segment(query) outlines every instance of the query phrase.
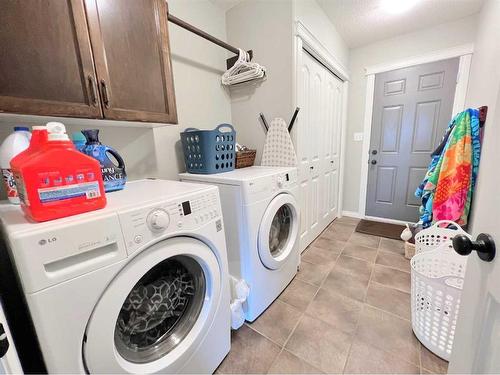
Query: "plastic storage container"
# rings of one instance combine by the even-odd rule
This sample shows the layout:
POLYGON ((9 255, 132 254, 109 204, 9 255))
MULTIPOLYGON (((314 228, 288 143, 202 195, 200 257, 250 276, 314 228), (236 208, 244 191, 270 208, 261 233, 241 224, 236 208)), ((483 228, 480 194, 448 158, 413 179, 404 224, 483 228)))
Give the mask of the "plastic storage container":
POLYGON ((453 237, 459 234, 462 234, 470 237, 457 223, 447 220, 442 220, 437 222, 430 227, 421 231, 415 235, 415 255, 425 251, 433 250, 444 243, 448 243, 448 247, 452 249, 452 242, 453 237), (443 225, 451 226, 456 229, 440 227, 443 225))
POLYGON ((127 180, 124 161, 117 151, 110 147, 102 144, 99 140, 99 129, 90 129, 81 131, 86 140, 86 144, 79 150, 89 156, 94 158, 99 161, 103 178, 105 190, 107 192, 115 191, 123 189, 127 180), (108 155, 109 154, 116 160, 117 164, 115 164, 108 155))
POLYGON ((32 133, 28 148, 26 149, 11 160, 10 165, 13 170, 19 167, 19 165, 25 161, 30 159, 36 152, 40 151, 41 147, 46 143, 48 139, 48 135, 47 131, 46 126, 32 126, 32 133))
POLYGON ((451 249, 448 243, 444 242, 434 250, 424 251, 414 256, 411 261, 411 305, 412 327, 416 336, 423 345, 438 356, 446 360, 450 360, 461 301, 461 296, 466 268, 467 257, 460 256, 451 249))
POLYGON ((228 124, 221 124, 213 130, 201 130, 194 128, 189 128, 181 133, 181 139, 185 161, 186 169, 188 173, 203 174, 211 174, 232 171, 235 167, 235 149, 236 133, 232 125, 228 124))
POLYGON ((64 124, 52 122, 47 124, 47 130, 48 134, 46 142, 34 147, 31 156, 22 158, 20 163, 14 163, 15 167, 12 171, 17 185, 22 209, 28 217, 36 221, 45 221, 77 214, 102 208, 106 205, 106 200, 99 162, 79 152, 66 134, 64 124))
POLYGON ((29 132, 29 127, 14 127, 14 132, 6 138, 0 147, 0 167, 2 171, 2 175, 5 189, 8 199, 11 203, 16 204, 20 203, 16 186, 10 163, 12 159, 29 147, 31 134, 29 132))

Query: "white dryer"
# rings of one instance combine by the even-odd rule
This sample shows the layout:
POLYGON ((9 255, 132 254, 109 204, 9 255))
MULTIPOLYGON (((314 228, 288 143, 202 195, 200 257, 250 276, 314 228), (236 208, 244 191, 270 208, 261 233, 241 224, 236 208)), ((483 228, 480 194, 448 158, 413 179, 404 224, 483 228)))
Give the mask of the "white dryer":
POLYGON ((214 184, 219 187, 226 231, 228 251, 229 270, 231 275, 246 280, 250 287, 250 294, 244 307, 246 320, 253 321, 274 301, 290 282, 296 274, 300 259, 299 250, 299 217, 297 172, 296 168, 271 167, 261 167, 255 166, 218 174, 205 175, 182 173, 181 180, 214 184))
POLYGON ((230 296, 225 239, 218 191, 216 187, 162 180, 143 180, 128 183, 125 190, 108 194, 108 206, 102 210, 44 223, 29 223, 19 208, 8 205, 1 206, 0 215, 36 332, 47 369, 51 373, 212 373, 230 350, 230 296))

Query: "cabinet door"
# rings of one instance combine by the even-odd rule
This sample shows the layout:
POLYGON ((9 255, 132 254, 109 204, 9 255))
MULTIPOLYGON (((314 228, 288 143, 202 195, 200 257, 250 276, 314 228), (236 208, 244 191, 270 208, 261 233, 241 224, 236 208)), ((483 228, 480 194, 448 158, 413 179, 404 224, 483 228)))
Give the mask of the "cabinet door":
POLYGON ((29 114, 82 117, 102 117, 97 90, 97 86, 84 8, 82 0, 3 0, 0 6, 0 111, 29 114))
POLYGON ((165 0, 85 0, 92 46, 98 78, 104 117, 110 119, 176 123, 177 119, 171 66, 167 25, 167 4, 165 0))

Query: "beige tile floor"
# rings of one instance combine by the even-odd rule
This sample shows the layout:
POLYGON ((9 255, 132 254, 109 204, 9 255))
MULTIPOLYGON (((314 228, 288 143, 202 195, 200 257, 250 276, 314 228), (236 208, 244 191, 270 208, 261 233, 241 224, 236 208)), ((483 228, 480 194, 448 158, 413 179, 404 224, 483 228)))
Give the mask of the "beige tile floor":
POLYGON ((358 220, 345 217, 337 220, 303 253, 300 271, 283 293, 255 322, 247 324, 232 333, 232 349, 216 373, 431 373, 447 373, 447 363, 434 355, 422 346, 412 333, 410 318, 410 272, 409 263, 404 257, 403 242, 354 232, 358 220))

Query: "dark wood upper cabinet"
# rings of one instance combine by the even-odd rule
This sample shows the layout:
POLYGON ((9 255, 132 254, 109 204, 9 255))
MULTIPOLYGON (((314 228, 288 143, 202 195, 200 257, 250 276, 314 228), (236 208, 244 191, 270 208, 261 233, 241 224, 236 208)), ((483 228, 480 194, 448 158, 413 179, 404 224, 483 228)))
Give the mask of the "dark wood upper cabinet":
POLYGON ((176 109, 169 47, 167 11, 167 4, 165 0, 85 0, 89 27, 99 85, 104 116, 109 119, 166 122, 177 122, 176 109))
POLYGON ((0 111, 28 114, 96 118, 119 120, 176 123, 177 117, 168 36, 167 4, 164 0, 2 0, 0 15, 0 111))
POLYGON ((30 114, 82 117, 102 117, 97 90, 97 83, 83 4, 77 0, 4 0, 0 6, 0 111, 30 114))

